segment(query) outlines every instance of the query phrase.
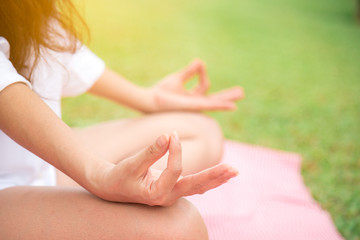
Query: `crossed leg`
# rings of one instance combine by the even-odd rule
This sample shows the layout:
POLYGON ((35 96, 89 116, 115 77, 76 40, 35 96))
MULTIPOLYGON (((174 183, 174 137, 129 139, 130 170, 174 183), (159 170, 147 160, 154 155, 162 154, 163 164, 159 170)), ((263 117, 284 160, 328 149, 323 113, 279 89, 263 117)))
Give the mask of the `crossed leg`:
MULTIPOLYGON (((164 133, 170 133, 177 130, 182 146, 183 175, 191 174, 213 166, 219 163, 221 159, 223 148, 223 137, 221 129, 216 121, 202 114, 187 112, 172 112, 168 113, 163 113, 146 115, 139 118, 111 121, 80 129, 74 129, 85 144, 96 150, 107 160, 115 163, 135 154, 142 149, 154 142, 157 137, 164 133)), ((77 185, 74 181, 62 173, 58 171, 58 184, 65 186, 70 186, 77 185)), ((158 169, 165 169, 167 162, 167 155, 166 155, 152 166, 158 169)))
MULTIPOLYGON (((164 113, 148 115, 139 118, 116 121, 100 124, 82 129, 75 130, 84 142, 96 150, 107 160, 115 163, 136 153, 147 146, 153 143, 157 137, 164 133, 170 133, 176 130, 180 138, 182 144, 183 174, 185 175, 197 172, 209 167, 216 165, 220 161, 222 154, 223 137, 222 132, 218 124, 210 118, 202 114, 185 112, 174 112, 170 113, 164 113)), ((153 165, 154 168, 163 169, 166 167, 167 157, 165 156, 153 165)))
POLYGON ((152 207, 136 204, 123 204, 104 201, 96 197, 79 187, 26 187, 12 187, 0 191, 0 239, 27 239, 31 240, 54 239, 80 239, 95 240, 104 239, 108 240, 129 239, 133 240, 142 239, 207 239, 206 228, 198 212, 190 203, 183 199, 179 199, 175 204, 169 207, 152 207))
MULTIPOLYGON (((221 129, 216 121, 202 114, 187 112, 167 112, 169 113, 150 114, 139 118, 111 121, 84 128, 74 130, 85 143, 95 150, 107 160, 115 163, 135 154, 147 146, 153 143, 157 137, 164 133, 170 133, 177 130, 182 146, 183 175, 191 174, 213 166, 219 163, 221 159, 223 148, 223 137, 221 129)), ((57 177, 58 186, 79 186, 73 180, 58 170, 57 177)), ((152 167, 158 169, 165 169, 167 162, 167 154, 164 157, 155 163, 152 167)))
MULTIPOLYGON (((92 195, 80 187, 26 187, 10 187, 0 191, 0 239, 112 239, 207 239, 207 231, 202 219, 195 207, 185 200, 180 198, 174 205, 168 207, 152 207, 136 204, 127 204, 107 202, 92 195)), ((166 113, 150 115, 136 119, 112 122, 98 125, 76 131, 86 144, 91 146, 110 161, 116 162, 135 153, 142 148, 153 142, 160 134, 177 130, 181 139, 183 148, 183 162, 185 174, 198 171, 218 163, 222 153, 222 136, 218 125, 212 120, 200 114, 188 113, 166 113)), ((166 157, 157 163, 155 167, 163 169, 166 164, 166 157)), ((64 175, 60 174, 60 185, 73 185, 64 181, 64 175)))

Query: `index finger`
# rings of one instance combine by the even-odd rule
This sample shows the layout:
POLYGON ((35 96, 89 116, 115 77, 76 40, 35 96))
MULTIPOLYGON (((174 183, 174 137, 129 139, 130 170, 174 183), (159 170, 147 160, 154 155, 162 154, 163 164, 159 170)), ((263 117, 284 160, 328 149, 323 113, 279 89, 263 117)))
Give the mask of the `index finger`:
POLYGON ((199 75, 199 83, 198 85, 193 92, 195 93, 202 94, 206 93, 210 86, 210 83, 207 75, 206 68, 204 62, 198 59, 195 59, 184 69, 180 72, 181 78, 183 82, 187 82, 189 80, 197 74, 199 75))
POLYGON ((141 175, 146 173, 151 166, 152 165, 163 156, 167 152, 169 143, 169 138, 167 134, 163 134, 159 137, 158 137, 156 141, 138 153, 134 156, 128 158, 132 163, 133 168, 141 175))
POLYGON ((156 187, 157 187, 156 191, 159 191, 159 194, 166 194, 170 193, 177 182, 182 172, 182 166, 181 145, 178 136, 176 132, 175 132, 170 136, 169 153, 167 167, 162 173, 156 183, 156 187))

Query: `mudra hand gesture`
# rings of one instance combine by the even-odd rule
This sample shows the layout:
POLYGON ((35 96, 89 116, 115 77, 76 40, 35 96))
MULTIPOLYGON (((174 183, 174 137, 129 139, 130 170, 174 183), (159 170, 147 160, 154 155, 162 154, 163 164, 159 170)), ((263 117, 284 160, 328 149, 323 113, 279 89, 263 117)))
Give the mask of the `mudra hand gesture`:
POLYGON ((205 65, 201 60, 196 59, 181 71, 168 75, 151 89, 155 100, 156 107, 154 111, 183 110, 193 111, 212 110, 233 110, 236 108, 235 101, 242 99, 245 96, 241 87, 235 87, 211 94, 207 95, 210 85, 210 83, 206 72, 205 65), (198 76, 198 84, 194 89, 189 91, 185 89, 185 84, 195 76, 198 76))
POLYGON ((195 174, 181 177, 182 169, 181 145, 176 133, 176 131, 169 136, 164 134, 157 139, 155 143, 145 149, 134 156, 124 160, 116 165, 108 164, 102 173, 100 180, 96 181, 97 187, 95 194, 107 200, 122 202, 130 202, 141 203, 149 205, 156 205, 167 206, 172 204, 180 197, 203 193, 224 183, 238 174, 237 170, 225 164, 218 165, 195 174), (169 150, 169 155, 166 169, 162 171, 150 169, 151 165, 164 155, 169 150))

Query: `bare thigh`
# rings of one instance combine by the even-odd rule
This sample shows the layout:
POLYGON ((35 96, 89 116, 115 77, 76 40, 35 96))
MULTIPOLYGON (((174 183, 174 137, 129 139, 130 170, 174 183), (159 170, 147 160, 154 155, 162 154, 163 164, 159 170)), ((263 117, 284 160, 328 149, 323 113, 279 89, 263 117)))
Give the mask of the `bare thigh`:
MULTIPOLYGON (((97 150, 101 154, 110 161, 115 162, 119 161, 136 153, 143 148, 154 142, 157 137, 164 133, 170 133, 176 130, 182 143, 183 153, 183 164, 184 174, 194 173, 217 164, 220 160, 222 155, 223 136, 220 127, 215 121, 204 115, 195 113, 181 112, 175 112, 171 113, 166 113, 147 115, 139 118, 116 121, 100 124, 86 128, 75 130, 86 144, 97 150)), ((156 168, 164 168, 166 165, 166 158, 154 164, 156 168)))
POLYGON ((207 239, 207 234, 205 226, 198 212, 190 203, 183 199, 178 200, 172 207, 151 207, 142 205, 107 202, 92 195, 81 188, 73 187, 64 188, 58 187, 14 187, 0 191, 0 239, 34 239, 38 240, 45 239, 85 239, 89 240, 112 239, 207 239))

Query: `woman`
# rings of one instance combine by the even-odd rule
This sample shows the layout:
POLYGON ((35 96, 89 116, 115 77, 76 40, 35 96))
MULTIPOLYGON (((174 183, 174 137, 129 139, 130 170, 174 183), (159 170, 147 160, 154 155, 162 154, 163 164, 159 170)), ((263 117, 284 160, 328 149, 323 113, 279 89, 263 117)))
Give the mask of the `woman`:
POLYGON ((165 78, 152 88, 145 89, 133 84, 106 67, 102 61, 81 44, 81 37, 75 22, 83 22, 69 0, 23 0, 19 1, 2 1, 0 8, 0 190, 0 239, 185 239, 207 239, 207 234, 205 226, 197 210, 188 202, 181 197, 205 192, 222 184, 238 174, 231 166, 217 165, 221 156, 222 136, 218 125, 212 120, 196 112, 203 110, 226 110, 235 108, 234 102, 242 97, 241 88, 235 88, 208 96, 204 95, 209 86, 204 65, 200 60, 195 60, 186 68, 165 78), (139 118, 122 120, 105 123, 83 129, 70 129, 60 118, 60 100, 62 96, 79 94, 86 91, 106 98, 148 114, 139 118), (196 75, 199 75, 199 85, 193 92, 186 92, 183 87, 185 81, 196 75))

